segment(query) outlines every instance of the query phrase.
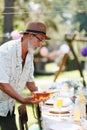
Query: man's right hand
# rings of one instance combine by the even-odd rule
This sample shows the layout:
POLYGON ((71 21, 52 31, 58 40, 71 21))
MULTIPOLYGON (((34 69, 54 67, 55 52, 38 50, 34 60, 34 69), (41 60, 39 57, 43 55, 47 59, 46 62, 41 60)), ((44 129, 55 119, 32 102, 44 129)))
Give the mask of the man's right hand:
POLYGON ((34 96, 30 96, 25 98, 24 99, 23 103, 26 104, 37 104, 41 102, 42 100, 43 102, 43 99, 35 100, 35 97, 34 96))

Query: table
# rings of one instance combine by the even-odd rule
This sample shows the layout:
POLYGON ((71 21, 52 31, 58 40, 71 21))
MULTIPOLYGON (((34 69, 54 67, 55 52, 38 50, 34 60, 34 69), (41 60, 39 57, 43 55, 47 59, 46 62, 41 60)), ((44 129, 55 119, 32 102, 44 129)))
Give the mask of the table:
POLYGON ((53 116, 53 114, 49 114, 48 111, 48 109, 52 107, 53 106, 47 105, 43 105, 41 106, 42 116, 42 122, 43 130, 87 130, 87 126, 86 125, 86 129, 84 129, 80 122, 76 122, 73 120, 73 116, 71 115, 66 115, 62 116, 62 120, 60 122, 58 119, 58 114, 54 114, 53 116))
MULTIPOLYGON (((87 121, 86 119, 83 123, 82 119, 80 122, 75 122, 73 119, 73 115, 69 114, 71 115, 65 115, 67 116, 63 115, 62 117, 62 121, 59 121, 59 119, 58 114, 49 114, 48 109, 54 106, 43 104, 45 105, 41 105, 41 111, 42 115, 41 113, 42 120, 41 118, 42 122, 43 130, 87 130, 87 121), (85 121, 85 125, 83 125, 84 123, 85 121)), ((71 98, 73 94, 73 87, 70 88, 69 91, 65 91, 66 89, 64 88, 68 86, 65 84, 57 84, 60 86, 55 85, 57 86, 57 88, 52 88, 53 90, 48 90, 51 91, 55 90, 56 89, 56 91, 51 98, 52 98, 53 102, 54 102, 55 99, 59 97, 57 96, 61 96, 60 95, 64 97, 68 98, 72 99, 71 98), (62 92, 62 93, 59 92, 63 91, 62 92), (64 85, 66 86, 63 86, 64 85)), ((87 100, 87 88, 82 92, 86 92, 84 94, 86 97, 87 100)), ((77 94, 79 94, 78 92, 77 94)))

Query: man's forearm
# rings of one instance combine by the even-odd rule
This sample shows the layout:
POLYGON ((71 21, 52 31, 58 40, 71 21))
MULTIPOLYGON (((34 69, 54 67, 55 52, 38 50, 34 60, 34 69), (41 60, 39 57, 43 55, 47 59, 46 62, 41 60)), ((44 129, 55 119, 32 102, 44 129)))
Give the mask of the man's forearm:
POLYGON ((0 83, 0 89, 5 93, 11 97, 15 99, 20 102, 25 102, 23 100, 25 99, 19 95, 10 85, 11 84, 5 83, 0 83))
POLYGON ((5 93, 11 97, 24 104, 36 104, 40 102, 41 100, 34 101, 34 96, 29 96, 24 98, 17 93, 8 83, 0 83, 0 90, 1 90, 5 93))
POLYGON ((27 82, 26 87, 27 85, 27 87, 31 92, 39 90, 38 89, 38 88, 35 84, 34 82, 27 82))

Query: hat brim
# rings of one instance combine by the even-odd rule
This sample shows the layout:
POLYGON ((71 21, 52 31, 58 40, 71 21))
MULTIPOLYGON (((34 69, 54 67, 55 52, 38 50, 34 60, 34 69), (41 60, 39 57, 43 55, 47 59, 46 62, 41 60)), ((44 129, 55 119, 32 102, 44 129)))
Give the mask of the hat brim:
MULTIPOLYGON (((19 33, 23 35, 24 34, 28 34, 28 32, 26 32, 20 31, 19 33)), ((45 40, 50 40, 51 38, 45 35, 43 36, 45 36, 45 40)), ((36 34, 40 34, 38 33, 33 33, 36 34)))
POLYGON ((51 38, 47 36, 45 36, 45 40, 50 40, 51 38))

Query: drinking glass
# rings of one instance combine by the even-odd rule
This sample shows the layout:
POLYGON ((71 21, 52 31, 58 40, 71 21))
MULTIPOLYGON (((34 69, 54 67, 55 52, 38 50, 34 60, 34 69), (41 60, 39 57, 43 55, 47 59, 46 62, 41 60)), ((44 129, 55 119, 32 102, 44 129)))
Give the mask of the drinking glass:
POLYGON ((76 103, 74 106, 73 115, 74 121, 79 122, 80 120, 80 110, 78 105, 76 103))
POLYGON ((63 100, 60 96, 54 103, 54 107, 57 107, 59 109, 58 112, 59 118, 58 116, 59 119, 57 120, 61 121, 61 109, 63 105, 63 100))

